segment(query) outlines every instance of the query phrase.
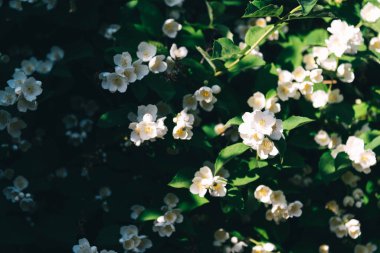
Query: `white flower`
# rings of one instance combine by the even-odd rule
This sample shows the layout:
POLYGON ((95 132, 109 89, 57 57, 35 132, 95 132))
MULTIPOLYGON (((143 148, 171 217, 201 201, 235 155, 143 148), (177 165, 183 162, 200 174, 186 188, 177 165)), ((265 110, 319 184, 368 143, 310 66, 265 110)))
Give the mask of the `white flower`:
POLYGON ((254 112, 250 113, 247 112, 242 115, 243 123, 239 125, 239 129, 238 129, 240 136, 243 140, 244 144, 249 146, 256 150, 261 143, 264 138, 264 134, 260 133, 255 127, 254 122, 254 112))
POLYGON ((167 19, 164 23, 162 27, 162 30, 164 34, 170 38, 174 38, 177 36, 178 30, 179 32, 182 28, 182 25, 177 22, 173 19, 167 19))
POLYGON ((340 64, 337 70, 337 77, 343 82, 347 83, 351 83, 354 81, 355 77, 352 67, 353 66, 349 63, 342 63, 344 64, 340 64))
POLYGON ((193 135, 192 129, 194 122, 194 115, 190 114, 187 113, 186 110, 182 110, 173 120, 173 122, 177 124, 176 125, 173 130, 173 136, 175 139, 190 140, 193 135))
POLYGON ((50 51, 47 55, 47 57, 49 60, 55 62, 53 61, 58 61, 62 59, 63 59, 64 55, 64 51, 60 47, 54 46, 53 46, 50 51))
POLYGON ((262 112, 262 111, 255 110, 253 113, 253 124, 257 131, 262 134, 269 135, 271 134, 273 130, 273 126, 276 124, 276 120, 273 113, 266 111, 262 112))
POLYGON ((277 104, 278 99, 279 98, 275 96, 273 97, 272 97, 266 100, 265 110, 267 110, 273 113, 277 113, 281 111, 281 106, 278 102, 277 104))
POLYGON ((278 119, 276 119, 276 123, 273 125, 272 130, 273 130, 269 137, 273 140, 280 140, 283 135, 283 131, 282 120, 278 119))
POLYGON ((345 227, 347 228, 348 235, 353 239, 354 239, 358 238, 361 234, 360 226, 361 226, 359 221, 355 219, 352 219, 345 223, 345 227))
POLYGON ((174 194, 173 193, 169 193, 167 194, 166 194, 164 198, 164 202, 169 208, 173 208, 176 207, 179 202, 179 198, 174 194))
POLYGON ((372 38, 370 41, 369 45, 369 49, 378 53, 380 53, 380 36, 379 36, 372 38))
POLYGON ((211 87, 213 94, 219 94, 221 91, 221 87, 220 86, 215 84, 216 85, 214 85, 211 87))
POLYGON ((312 93, 310 98, 313 104, 314 109, 315 108, 319 108, 325 106, 328 102, 328 93, 322 90, 319 90, 312 93))
POLYGON ((343 200, 343 206, 347 207, 348 206, 353 207, 355 203, 355 201, 353 197, 351 196, 345 196, 343 200))
POLYGON ((146 42, 141 42, 138 46, 138 50, 136 54, 138 58, 142 60, 144 62, 148 62, 156 55, 157 51, 157 50, 156 46, 153 45, 146 42))
POLYGON ((319 130, 317 134, 314 138, 314 139, 319 145, 323 147, 328 145, 331 141, 330 137, 327 132, 323 130, 319 130))
POLYGON ((4 130, 10 122, 11 120, 11 114, 8 112, 4 110, 0 110, 0 130, 4 130))
POLYGON ((297 98, 297 93, 299 94, 297 90, 297 86, 293 83, 289 82, 285 83, 283 83, 278 85, 277 90, 277 94, 279 98, 283 101, 287 101, 290 98, 297 98))
POLYGON ((342 175, 341 178, 344 183, 345 184, 351 187, 356 187, 357 185, 357 183, 360 179, 360 177, 354 174, 350 171, 348 171, 342 175))
POLYGON ((119 66, 120 67, 125 68, 130 67, 132 63, 132 59, 131 55, 127 52, 123 52, 122 54, 116 54, 113 58, 115 65, 119 66))
POLYGON ((298 86, 298 88, 302 95, 309 95, 313 93, 314 83, 309 81, 305 81, 301 83, 298 86))
POLYGON ((367 150, 362 152, 361 152, 357 158, 354 161, 353 167, 358 171, 367 174, 371 172, 370 167, 375 165, 376 163, 376 154, 371 150, 367 150))
POLYGON ((14 187, 15 187, 20 191, 22 191, 28 187, 29 183, 27 179, 25 177, 21 176, 17 176, 13 181, 13 183, 14 187))
POLYGON ((293 78, 292 72, 291 74, 289 71, 285 70, 280 70, 278 73, 278 83, 279 85, 284 84, 286 84, 292 82, 293 78))
POLYGON ((130 226, 124 226, 120 228, 120 233, 122 237, 119 240, 126 252, 130 250, 131 251, 133 251, 137 253, 141 252, 145 252, 146 250, 147 249, 152 247, 152 243, 150 239, 149 239, 144 235, 138 235, 138 229, 137 227, 133 225, 128 225, 130 226))
POLYGON ((329 55, 329 51, 327 47, 321 47, 317 46, 319 47, 313 47, 312 50, 312 54, 314 58, 316 58, 317 63, 320 64, 327 59, 329 55))
POLYGON ((41 81, 38 81, 36 80, 32 77, 30 77, 24 82, 20 88, 21 92, 26 100, 28 101, 32 101, 36 100, 37 96, 40 96, 38 95, 42 94, 41 81))
POLYGON ((298 82, 303 82, 305 78, 309 75, 309 72, 305 70, 302 66, 298 66, 292 73, 294 80, 296 80, 298 82))
POLYGON ((261 202, 266 204, 270 204, 272 203, 270 197, 272 193, 272 190, 268 187, 264 185, 259 185, 256 189, 254 193, 254 197, 261 202))
POLYGON ((39 61, 37 67, 36 71, 39 73, 44 74, 46 74, 50 72, 53 67, 53 62, 49 60, 44 60, 46 61, 39 61))
POLYGON ((333 89, 335 90, 331 90, 328 94, 328 103, 339 103, 343 101, 343 95, 340 94, 340 90, 338 89, 333 89))
POLYGON ((288 213, 290 218, 295 217, 300 217, 302 214, 302 209, 303 205, 300 201, 296 201, 294 202, 289 204, 287 208, 288 213))
POLYGON ((334 57, 330 57, 325 60, 320 62, 320 66, 324 69, 330 71, 334 71, 336 70, 338 65, 337 66, 338 62, 337 59, 334 57))
POLYGON ((26 81, 27 77, 25 73, 19 69, 16 69, 16 70, 13 75, 13 79, 7 81, 8 86, 13 89, 16 89, 22 86, 25 81, 26 81))
POLYGON ((128 86, 128 82, 126 78, 123 76, 119 75, 116 73, 110 73, 105 76, 106 80, 105 83, 103 80, 102 85, 103 89, 108 89, 111 93, 118 91, 122 93, 126 92, 128 86))
POLYGON ((141 80, 146 76, 149 74, 149 67, 146 65, 142 64, 142 60, 136 60, 132 65, 134 69, 134 71, 136 75, 137 80, 141 80))
POLYGON ((360 14, 362 19, 367 22, 372 23, 376 22, 380 17, 380 8, 376 6, 369 2, 361 9, 360 14))
POLYGON ((222 244, 228 240, 230 236, 228 232, 221 228, 216 231, 215 230, 214 237, 215 241, 214 239, 213 245, 218 247, 222 246, 222 244))
POLYGON ((305 64, 305 68, 306 70, 310 70, 314 69, 318 67, 318 65, 317 65, 315 60, 313 54, 307 54, 303 56, 303 63, 305 64))
POLYGON ((195 99, 200 102, 202 101, 206 101, 204 102, 208 103, 212 102, 213 96, 213 94, 212 89, 206 86, 203 86, 194 93, 195 99))
POLYGON ((185 0, 165 0, 166 5, 170 7, 179 6, 181 6, 184 1, 185 0))
POLYGON ((200 170, 196 172, 192 181, 192 185, 190 187, 190 191, 192 194, 196 194, 200 196, 200 197, 204 197, 207 192, 208 191, 209 191, 211 196, 219 197, 223 197, 225 196, 227 191, 225 185, 226 187, 226 179, 223 178, 219 176, 214 177, 212 172, 210 168, 206 166, 203 166, 200 170))
POLYGON ((170 49, 170 55, 174 60, 178 60, 182 59, 186 57, 188 53, 188 50, 184 47, 177 48, 177 45, 174 43, 173 43, 170 49))
POLYGON ((158 56, 154 56, 149 62, 149 68, 152 72, 157 74, 158 73, 166 71, 166 70, 168 66, 166 62, 165 61, 165 56, 163 55, 156 55, 158 56))
POLYGON ((81 238, 83 239, 79 239, 78 244, 79 245, 74 245, 72 249, 74 253, 97 253, 97 247, 93 246, 91 246, 86 238, 81 238))
POLYGON ((273 252, 276 248, 274 244, 270 243, 265 243, 261 245, 257 245, 252 248, 252 253, 268 253, 273 252))
POLYGON ((0 105, 5 106, 13 105, 16 102, 17 98, 16 93, 15 95, 15 90, 9 87, 5 87, 5 89, 4 90, 0 90, 0 105))
POLYGON ((143 142, 148 140, 153 141, 157 138, 162 138, 167 132, 167 128, 164 124, 165 117, 157 119, 157 106, 153 105, 149 105, 145 106, 139 106, 138 109, 137 122, 130 123, 129 127, 132 131, 130 140, 137 146, 140 146, 143 142))
POLYGON ((7 126, 7 130, 10 135, 14 138, 19 138, 21 135, 21 130, 27 127, 27 124, 22 120, 18 118, 12 118, 7 126))
POLYGON ((188 94, 183 97, 183 107, 184 109, 193 110, 193 111, 197 109, 197 100, 195 96, 191 94, 188 94))
POLYGON ((366 245, 362 245, 360 244, 356 245, 354 249, 354 253, 373 253, 377 250, 377 246, 376 245, 371 243, 367 243, 366 245))
POLYGON ((324 245, 320 245, 319 249, 319 253, 329 253, 329 246, 325 244, 324 245))
POLYGON ((255 110, 261 110, 265 107, 266 103, 265 95, 260 92, 255 92, 247 101, 248 105, 254 109, 255 110))
POLYGON ((125 68, 117 66, 115 69, 115 73, 121 76, 125 77, 126 82, 128 83, 132 83, 136 81, 137 79, 137 75, 136 75, 134 67, 125 67, 125 68))
POLYGON ((363 151, 364 153, 364 141, 361 139, 354 136, 350 136, 347 141, 345 147, 345 152, 349 155, 349 159, 352 161, 359 161, 360 159, 360 155, 363 151))
POLYGON ((131 219, 136 220, 145 209, 145 207, 140 205, 133 205, 131 208, 131 216, 130 214, 131 219))
POLYGON ((39 62, 35 57, 31 57, 31 58, 27 60, 23 60, 21 63, 21 68, 23 72, 27 75, 29 75, 33 74, 36 70, 39 64, 39 62))
POLYGON ((314 69, 310 71, 310 80, 314 83, 319 83, 323 82, 323 78, 324 80, 322 73, 322 69, 314 69))
POLYGON ((266 159, 270 156, 271 157, 276 156, 279 152, 275 145, 274 144, 270 139, 266 138, 265 137, 259 145, 257 149, 258 156, 262 159, 266 159))
POLYGON ((23 95, 20 95, 17 102, 17 109, 21 112, 26 112, 28 110, 35 111, 37 108, 37 101, 29 101, 25 99, 23 95))

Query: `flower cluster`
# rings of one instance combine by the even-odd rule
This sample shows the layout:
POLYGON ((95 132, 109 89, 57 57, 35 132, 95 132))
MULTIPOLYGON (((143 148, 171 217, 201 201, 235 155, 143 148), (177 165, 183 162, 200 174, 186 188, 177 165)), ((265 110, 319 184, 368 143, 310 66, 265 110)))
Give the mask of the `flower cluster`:
POLYGON ((29 186, 29 182, 25 177, 21 176, 18 176, 13 179, 13 186, 9 186, 4 188, 3 191, 5 198, 13 203, 18 203, 22 211, 27 212, 33 212, 36 208, 36 204, 34 200, 32 195, 29 193, 24 193, 24 190, 29 186))
POLYGON ((169 193, 164 197, 164 201, 165 205, 161 208, 164 212, 165 211, 164 215, 160 216, 154 221, 153 226, 153 231, 158 233, 160 237, 170 237, 175 230, 175 226, 173 226, 177 223, 182 223, 183 221, 183 215, 181 214, 181 210, 177 208, 176 207, 179 201, 178 197, 174 194, 173 193, 169 193))
POLYGON ((121 237, 119 241, 122 245, 125 251, 126 252, 130 251, 138 253, 145 252, 147 248, 148 249, 152 247, 152 242, 147 236, 143 235, 139 235, 139 232, 137 227, 133 225, 128 225, 130 226, 124 226, 120 228, 120 231, 121 237))
POLYGON ((179 113, 177 115, 174 119, 173 117, 173 122, 177 124, 176 125, 173 129, 173 137, 176 139, 186 140, 190 140, 192 138, 193 134, 192 130, 194 122, 194 118, 195 119, 193 114, 187 113, 187 112, 186 108, 179 113))
POLYGON ((73 251, 73 253, 118 253, 112 250, 102 250, 99 252, 96 246, 91 246, 89 242, 86 238, 83 238, 78 240, 78 245, 74 245, 72 249, 73 251))
POLYGON ((352 195, 348 195, 344 197, 343 202, 343 206, 347 207, 351 207, 355 206, 357 208, 363 207, 362 206, 364 198, 364 192, 359 188, 355 188, 357 189, 353 190, 352 195))
POLYGON ((200 197, 204 197, 208 190, 211 196, 218 197, 223 197, 226 195, 227 191, 226 187, 227 181, 226 179, 220 176, 214 176, 212 171, 211 170, 208 166, 202 166, 195 174, 190 187, 190 191, 192 194, 196 194, 200 196, 200 197))
POLYGON ((346 214, 341 217, 339 216, 334 216, 330 218, 329 223, 330 227, 330 231, 335 233, 338 238, 342 238, 347 236, 348 235, 353 239, 354 239, 358 238, 361 234, 360 226, 361 226, 360 222, 358 220, 354 219, 353 220, 353 215, 349 214, 346 214))
POLYGON ((230 238, 230 234, 226 231, 224 229, 220 228, 221 229, 216 230, 214 234, 214 240, 213 245, 216 247, 222 247, 222 252, 227 253, 240 253, 244 251, 245 247, 249 246, 243 241, 239 241, 239 239, 235 236, 231 237, 231 240, 230 238), (226 242, 229 238, 230 239, 230 244, 226 242))
POLYGON ((336 134, 333 134, 329 135, 326 131, 322 130, 319 130, 317 134, 316 134, 314 138, 315 142, 321 146, 322 147, 327 147, 330 149, 334 149, 339 145, 340 145, 342 141, 340 137, 336 134))
POLYGON ((130 117, 133 122, 129 124, 129 127, 132 131, 130 139, 136 146, 140 146, 144 141, 154 141, 158 138, 163 138, 167 132, 167 128, 164 124, 165 117, 157 118, 157 114, 158 110, 156 105, 150 104, 146 106, 142 105, 138 107, 137 115, 130 115, 130 117))
POLYGON ((285 196, 283 192, 279 190, 273 191, 268 187, 264 185, 259 185, 256 189, 254 193, 255 198, 259 201, 267 205, 272 205, 271 209, 267 210, 266 215, 266 219, 270 221, 273 220, 277 224, 288 219, 288 218, 299 217, 302 215, 302 209, 303 205, 300 201, 296 201, 291 203, 288 203, 285 196))
MULTIPOLYGON (((9 3, 9 7, 13 9, 18 11, 22 11, 23 10, 23 6, 22 4, 23 2, 32 3, 41 2, 46 5, 46 9, 49 10, 53 10, 56 5, 58 0, 21 0, 10 0, 9 3)), ((1 2, 0 0, 0 8, 1 6, 2 0, 1 2)))
POLYGON ((373 166, 377 163, 376 158, 376 154, 370 149, 365 149, 364 141, 359 138, 354 136, 350 136, 347 141, 345 145, 343 144, 338 145, 335 150, 331 153, 335 155, 341 152, 346 152, 352 162, 352 166, 359 172, 362 172, 368 175, 371 171, 371 166, 373 166))
MULTIPOLYGON (((252 112, 245 112, 242 117, 243 123, 239 125, 239 132, 244 144, 248 146, 257 151, 258 156, 262 159, 267 159, 268 157, 272 157, 276 156, 279 152, 274 143, 273 140, 279 140, 283 137, 283 133, 282 120, 275 118, 274 113, 268 110, 263 111, 256 109, 252 112)), ((264 103, 261 104, 261 106, 257 106, 258 104, 258 98, 253 104, 259 108, 264 108, 264 103)))
MULTIPOLYGON (((21 61, 21 67, 14 70, 13 78, 7 81, 8 86, 4 90, 0 90, 0 106, 13 106, 17 101, 17 108, 19 112, 25 112, 29 110, 33 111, 37 109, 37 97, 42 94, 42 87, 41 89, 42 82, 37 80, 33 77, 30 76, 36 72, 40 74, 46 74, 50 72, 53 67, 54 62, 61 60, 64 56, 64 52, 61 48, 54 46, 47 55, 45 60, 38 60, 34 57, 21 61)), ((12 117, 10 113, 4 110, 0 110, 0 130, 7 128, 8 133, 14 138, 19 138, 21 135, 21 130, 27 127, 25 122, 17 117, 12 117)))
POLYGON ((269 111, 275 114, 281 111, 281 106, 278 102, 278 98, 277 96, 273 96, 266 98, 263 93, 259 92, 255 92, 247 101, 248 105, 254 110, 262 110, 264 109, 269 111))
POLYGON ((198 103, 199 102, 200 107, 205 110, 209 112, 213 110, 214 106, 214 105, 217 101, 217 98, 213 95, 218 94, 219 94, 221 90, 220 86, 214 84, 211 88, 206 86, 204 86, 195 91, 194 94, 188 94, 183 97, 183 108, 186 109, 195 111, 197 109, 198 103))

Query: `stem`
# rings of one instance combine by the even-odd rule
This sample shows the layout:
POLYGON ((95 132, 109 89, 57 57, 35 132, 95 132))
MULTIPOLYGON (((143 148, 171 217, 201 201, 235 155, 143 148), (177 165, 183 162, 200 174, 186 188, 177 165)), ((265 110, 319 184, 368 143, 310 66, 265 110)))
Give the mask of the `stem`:
POLYGON ((202 48, 197 46, 196 48, 198 51, 208 63, 211 67, 213 70, 215 74, 216 71, 216 67, 213 62, 209 59, 209 56, 207 52, 202 49, 202 48))

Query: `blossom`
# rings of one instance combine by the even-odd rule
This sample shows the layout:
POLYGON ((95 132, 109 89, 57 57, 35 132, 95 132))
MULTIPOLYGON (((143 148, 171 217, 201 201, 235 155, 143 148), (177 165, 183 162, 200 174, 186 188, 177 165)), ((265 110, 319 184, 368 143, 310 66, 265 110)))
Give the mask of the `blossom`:
POLYGON ((138 46, 138 50, 136 54, 138 58, 144 62, 148 62, 156 55, 157 51, 157 50, 156 46, 153 45, 146 42, 140 42, 138 46))
POLYGON ((148 140, 153 141, 157 138, 162 138, 167 132, 167 128, 164 124, 165 117, 159 118, 157 120, 157 106, 153 105, 142 106, 143 105, 138 107, 137 122, 130 123, 129 128, 132 129, 131 140, 136 146, 140 146, 143 142, 148 140))
POLYGON ((187 56, 188 52, 187 48, 185 47, 180 47, 179 49, 175 43, 173 43, 170 49, 170 54, 171 58, 175 60, 179 60, 185 58, 187 56))
MULTIPOLYGON (((42 94, 41 81, 38 81, 33 78, 33 77, 29 77, 31 78, 26 79, 24 83, 21 85, 20 90, 23 95, 24 98, 28 101, 32 101, 36 100, 37 96, 40 96, 38 95, 42 94)), ((17 88, 16 91, 17 93, 17 88)))
POLYGON ((290 98, 297 98, 298 94, 297 87, 294 83, 288 82, 286 83, 282 83, 278 85, 277 90, 277 94, 280 100, 285 101, 286 101, 290 98))
POLYGON ((260 92, 255 92, 247 101, 248 105, 254 109, 255 110, 261 110, 265 107, 266 103, 265 95, 260 92))
POLYGON ((16 102, 17 98, 16 94, 15 93, 14 89, 13 89, 9 87, 5 87, 5 89, 4 90, 0 90, 0 105, 5 106, 13 105, 16 102))
POLYGON ((343 82, 347 83, 351 83, 354 81, 355 77, 354 73, 352 69, 352 65, 349 63, 342 63, 344 64, 340 64, 337 70, 337 77, 343 82))
POLYGON ((129 83, 125 77, 120 75, 116 73, 107 73, 102 76, 103 79, 102 86, 103 89, 107 89, 111 92, 113 93, 117 91, 118 91, 121 93, 122 93, 126 92, 129 83))
POLYGON ((176 207, 179 202, 179 198, 174 194, 173 193, 169 193, 167 194, 166 194, 164 198, 164 202, 169 208, 173 208, 176 207))
POLYGON ((204 102, 208 103, 212 102, 213 96, 213 94, 212 89, 206 86, 203 86, 194 93, 194 95, 197 101, 201 102, 202 101, 206 101, 204 102))
POLYGON ((121 238, 119 240, 123 247, 126 251, 133 251, 137 253, 141 253, 152 247, 152 241, 149 239, 144 235, 139 235, 139 232, 137 227, 133 225, 128 225, 130 226, 122 226, 120 229, 121 238))
POLYGON ((177 22, 173 19, 167 19, 164 23, 162 27, 162 30, 164 34, 170 38, 174 38, 177 36, 178 30, 179 32, 182 28, 182 25, 177 22))
POLYGON ((170 7, 179 6, 181 6, 183 4, 184 0, 165 0, 165 4, 170 7))
POLYGON ((321 83, 323 80, 322 69, 314 69, 310 71, 310 80, 314 83, 321 83))
POLYGON ((132 65, 134 70, 135 75, 136 73, 136 78, 137 80, 141 80, 146 76, 149 74, 149 67, 146 65, 142 64, 142 60, 138 59, 140 60, 134 61, 132 65))
POLYGON ((230 238, 230 236, 228 232, 221 228, 217 230, 216 230, 214 234, 214 239, 213 245, 219 247, 224 243, 230 238))
POLYGON ((265 243, 263 244, 257 245, 252 248, 252 253, 268 253, 273 252, 276 248, 274 244, 270 243, 265 243))
POLYGON ((309 72, 305 70, 302 66, 298 66, 292 73, 294 80, 296 80, 298 82, 303 82, 305 78, 309 75, 309 72))
POLYGON ((204 197, 207 192, 208 190, 210 194, 210 195, 216 197, 224 197, 226 194, 227 190, 225 186, 226 186, 226 179, 223 178, 219 176, 214 176, 210 168, 206 166, 202 166, 200 170, 196 172, 192 181, 192 185, 190 187, 190 191, 192 194, 196 194, 200 196, 200 197, 204 197))
POLYGON ((11 114, 8 112, 4 110, 0 110, 0 130, 4 130, 10 122, 11 120, 11 114))
POLYGON ((173 137, 176 139, 189 140, 193 136, 192 127, 193 129, 194 119, 194 115, 190 114, 187 113, 186 109, 177 114, 177 115, 173 120, 173 122, 177 124, 176 125, 173 130, 173 137))
POLYGON ((259 185, 256 189, 254 193, 254 197, 261 202, 266 204, 270 204, 272 203, 270 197, 272 193, 272 190, 268 187, 264 185, 259 185))
POLYGON ((140 205, 134 205, 130 208, 131 210, 131 216, 130 214, 131 219, 136 220, 145 209, 145 207, 140 205))
POLYGON ((303 205, 300 201, 296 201, 294 202, 289 204, 287 208, 288 212, 290 218, 295 217, 300 217, 302 214, 302 209, 303 205))
POLYGON ((343 101, 343 95, 340 94, 340 90, 338 89, 333 89, 335 90, 331 90, 328 94, 328 103, 339 103, 343 101))
POLYGON ((137 75, 136 75, 134 67, 125 67, 125 68, 117 66, 115 69, 115 73, 119 75, 124 77, 126 82, 128 83, 132 83, 136 81, 137 79, 137 75))
POLYGON ((47 55, 47 57, 50 61, 55 62, 53 61, 58 61, 62 59, 63 59, 64 56, 64 52, 62 48, 61 50, 61 48, 57 46, 53 46, 50 51, 47 55))
POLYGON ((324 107, 328 102, 328 97, 329 97, 328 93, 322 90, 317 90, 311 94, 311 99, 313 107, 316 108, 324 107))
POLYGON ((24 71, 17 69, 16 70, 13 75, 13 79, 7 81, 8 86, 13 89, 16 89, 22 86, 26 80, 27 78, 27 76, 24 71))
POLYGON ((354 253, 372 253, 376 252, 377 248, 377 246, 376 245, 371 243, 367 243, 366 245, 362 245, 360 244, 356 245, 354 249, 354 253))
POLYGON ((53 62, 49 60, 44 60, 46 61, 39 61, 37 67, 36 71, 39 73, 44 74, 46 74, 50 72, 53 67, 53 62))
POLYGON ((78 244, 79 245, 74 245, 72 249, 74 253, 97 253, 97 247, 93 246, 92 247, 86 238, 81 238, 83 239, 79 239, 78 244))
POLYGON ((19 138, 21 135, 21 130, 27 127, 27 125, 24 121, 16 117, 11 119, 7 126, 7 130, 10 135, 14 138, 19 138))
POLYGON ((365 21, 371 23, 373 23, 377 21, 380 17, 380 8, 369 2, 361 9, 360 14, 361 18, 365 21))
POLYGON ((369 45, 369 49, 378 53, 380 53, 380 36, 376 36, 378 37, 374 37, 370 40, 369 45))
POLYGON ((185 109, 192 110, 196 110, 197 108, 197 100, 195 96, 191 94, 188 94, 183 97, 183 108, 185 109))
POLYGON ((165 56, 163 55, 156 55, 158 56, 154 56, 149 62, 149 70, 152 72, 157 74, 158 73, 166 71, 166 70, 168 66, 166 62, 165 61, 165 56))
POLYGON ((124 52, 121 54, 116 54, 113 58, 115 65, 119 66, 120 67, 125 68, 130 67, 132 62, 132 58, 131 56, 128 52, 124 52))
POLYGON ((355 219, 352 219, 345 223, 345 227, 347 228, 348 235, 353 239, 354 239, 358 238, 361 234, 360 226, 361 226, 359 221, 355 219))
POLYGON ((34 73, 38 67, 39 63, 39 61, 34 57, 29 58, 31 59, 21 61, 21 68, 22 72, 26 74, 26 75, 30 75, 34 73))
POLYGON ((277 113, 281 111, 281 106, 278 102, 277 104, 278 99, 279 98, 275 96, 267 99, 266 98, 265 110, 267 110, 273 113, 277 113))

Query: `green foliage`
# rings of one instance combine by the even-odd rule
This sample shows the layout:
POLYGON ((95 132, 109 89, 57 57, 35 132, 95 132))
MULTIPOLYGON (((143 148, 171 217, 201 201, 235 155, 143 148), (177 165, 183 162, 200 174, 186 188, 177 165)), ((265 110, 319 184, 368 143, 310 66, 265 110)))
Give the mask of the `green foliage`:
POLYGON ((290 117, 284 121, 283 122, 283 129, 286 130, 291 130, 296 128, 314 121, 315 120, 306 117, 296 116, 292 116, 290 117))
POLYGON ((242 143, 238 143, 228 146, 221 150, 215 162, 215 174, 229 161, 233 158, 242 154, 248 150, 249 148, 248 146, 242 143))

